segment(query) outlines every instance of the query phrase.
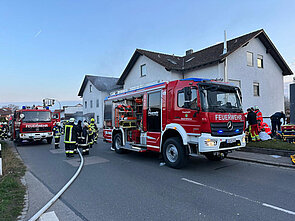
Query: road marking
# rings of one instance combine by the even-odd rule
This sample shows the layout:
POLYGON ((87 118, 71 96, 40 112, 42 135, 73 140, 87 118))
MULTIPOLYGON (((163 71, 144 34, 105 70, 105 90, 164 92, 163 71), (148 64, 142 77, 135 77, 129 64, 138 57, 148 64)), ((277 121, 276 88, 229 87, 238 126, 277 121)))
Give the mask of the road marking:
MULTIPOLYGON (((106 163, 110 161, 106 159, 101 157, 95 156, 87 156, 85 157, 84 158, 84 166, 96 164, 102 163, 106 163)), ((80 163, 80 159, 78 158, 74 158, 72 159, 71 159, 63 160, 68 163, 74 167, 78 167, 80 163)))
POLYGON ((50 212, 48 212, 41 215, 40 217, 40 221, 59 221, 59 220, 54 211, 50 212))
POLYGON ((288 210, 272 205, 265 203, 250 199, 246 197, 233 193, 223 190, 217 188, 204 184, 188 179, 184 178, 181 178, 181 180, 186 181, 190 183, 197 185, 214 190, 220 192, 224 193, 225 194, 239 198, 252 202, 262 205, 262 206, 270 208, 283 212, 293 215, 295 215, 295 212, 288 210))
POLYGON ((60 148, 58 149, 53 149, 49 150, 51 153, 56 154, 65 154, 65 150, 60 148))
POLYGON ((263 206, 271 208, 277 210, 287 213, 293 215, 295 215, 295 212, 288 210, 275 206, 265 203, 262 203, 263 206))

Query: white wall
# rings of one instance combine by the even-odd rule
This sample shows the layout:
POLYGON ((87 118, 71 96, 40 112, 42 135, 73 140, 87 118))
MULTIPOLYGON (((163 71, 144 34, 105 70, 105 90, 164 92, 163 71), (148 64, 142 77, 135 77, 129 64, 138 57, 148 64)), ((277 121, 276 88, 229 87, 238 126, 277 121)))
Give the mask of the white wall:
POLYGON ((169 81, 182 78, 182 74, 173 74, 165 69, 164 67, 155 62, 143 55, 139 57, 125 80, 124 85, 124 89, 129 89, 136 86, 147 84, 160 80, 161 81, 169 81), (144 64, 146 64, 146 76, 142 77, 141 78, 141 73, 140 66, 144 64))
POLYGON ((263 116, 270 116, 275 112, 284 110, 284 97, 283 78, 282 71, 274 60, 271 55, 266 53, 266 49, 262 43, 259 39, 253 39, 244 47, 242 47, 232 54, 228 56, 228 73, 229 79, 241 80, 241 88, 243 96, 243 107, 245 111, 249 107, 258 105, 262 112, 263 116), (247 66, 247 51, 252 52, 253 54, 253 67, 247 66), (260 91, 260 96, 254 96, 253 89, 253 82, 259 83, 260 91), (257 68, 257 54, 262 55, 263 57, 263 68, 257 68))
POLYGON ((205 68, 200 69, 191 71, 186 73, 184 76, 186 78, 202 78, 211 79, 222 78, 219 75, 218 65, 212 65, 214 66, 209 66, 205 68))
POLYGON ((95 120, 99 129, 103 127, 103 122, 104 110, 103 106, 104 102, 104 98, 108 95, 107 92, 102 92, 96 89, 94 85, 89 81, 88 81, 83 93, 83 115, 87 114, 88 113, 94 113, 95 120), (99 101, 99 107, 96 106, 96 102, 97 98, 99 101), (90 103, 92 99, 93 105, 91 109, 90 103), (90 92, 90 85, 92 85, 92 92, 90 92), (85 106, 85 101, 87 101, 87 109, 85 106), (97 122, 97 116, 99 116, 99 122, 97 122))

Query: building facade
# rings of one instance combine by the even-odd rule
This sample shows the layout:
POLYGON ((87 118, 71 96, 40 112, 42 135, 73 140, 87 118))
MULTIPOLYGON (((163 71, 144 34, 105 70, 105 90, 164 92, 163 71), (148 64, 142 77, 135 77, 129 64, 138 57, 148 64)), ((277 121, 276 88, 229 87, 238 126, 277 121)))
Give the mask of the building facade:
POLYGON ((93 117, 97 124, 98 128, 103 128, 104 104, 104 99, 109 95, 111 91, 122 88, 116 84, 118 78, 107 77, 97 76, 86 75, 82 83, 78 96, 83 97, 83 118, 89 122, 93 117))
POLYGON ((138 49, 134 53, 124 71, 118 81, 118 84, 123 86, 124 90, 129 90, 135 87, 142 85, 164 81, 168 81, 186 78, 202 78, 224 80, 224 71, 225 59, 227 59, 227 69, 229 82, 239 86, 242 92, 243 106, 245 112, 248 107, 258 106, 265 117, 269 117, 275 112, 284 110, 284 84, 283 80, 284 76, 293 74, 288 66, 264 31, 265 30, 259 30, 228 41, 227 42, 227 53, 223 53, 224 47, 222 43, 209 47, 197 52, 187 51, 185 56, 180 56, 170 55, 138 49))

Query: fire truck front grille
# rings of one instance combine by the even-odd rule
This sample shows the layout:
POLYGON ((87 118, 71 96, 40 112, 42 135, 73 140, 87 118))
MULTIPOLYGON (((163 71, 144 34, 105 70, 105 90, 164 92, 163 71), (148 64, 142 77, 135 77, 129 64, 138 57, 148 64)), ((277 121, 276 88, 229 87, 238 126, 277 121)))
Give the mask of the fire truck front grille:
POLYGON ((243 133, 244 122, 233 122, 233 127, 230 131, 227 126, 227 122, 225 123, 211 123, 211 132, 212 136, 221 136, 219 137, 228 136, 232 136, 239 135, 243 133))
POLYGON ((38 128, 23 128, 22 131, 25 132, 40 132, 47 131, 51 131, 51 128, 49 127, 38 127, 40 128, 36 127, 38 128))

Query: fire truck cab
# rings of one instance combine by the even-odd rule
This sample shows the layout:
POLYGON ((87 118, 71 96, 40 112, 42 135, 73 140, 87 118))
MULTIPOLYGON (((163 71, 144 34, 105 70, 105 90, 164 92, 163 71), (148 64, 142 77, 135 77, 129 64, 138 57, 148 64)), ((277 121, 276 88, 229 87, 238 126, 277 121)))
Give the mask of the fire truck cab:
POLYGON ((239 88, 228 83, 214 81, 207 79, 190 78, 168 82, 164 82, 124 92, 118 92, 110 96, 105 99, 105 118, 103 135, 106 142, 111 142, 117 153, 122 153, 127 150, 131 150, 139 152, 154 151, 162 153, 164 159, 167 165, 174 168, 182 168, 186 163, 189 155, 194 156, 194 155, 203 154, 210 160, 221 160, 226 156, 229 151, 246 146, 244 130, 245 128, 245 119, 241 104, 241 94, 239 88))
POLYGON ((12 127, 13 139, 19 144, 21 144, 23 140, 34 141, 46 139, 49 144, 52 142, 53 136, 53 131, 52 133, 53 125, 52 116, 51 111, 47 108, 28 108, 24 106, 21 110, 16 110, 13 117, 12 127))

